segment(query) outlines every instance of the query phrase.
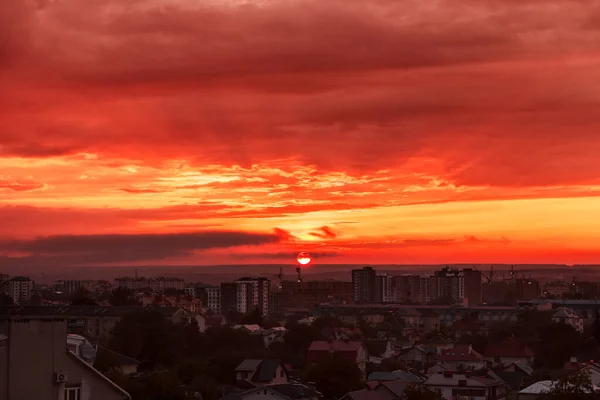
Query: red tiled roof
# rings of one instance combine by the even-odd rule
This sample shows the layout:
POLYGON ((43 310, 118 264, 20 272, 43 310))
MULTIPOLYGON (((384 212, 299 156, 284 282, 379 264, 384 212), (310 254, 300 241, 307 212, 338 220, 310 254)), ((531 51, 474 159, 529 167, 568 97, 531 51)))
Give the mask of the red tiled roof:
POLYGON ((455 345, 452 349, 442 350, 440 357, 440 360, 444 362, 463 361, 482 361, 483 359, 482 355, 475 351, 470 346, 464 345, 455 345))
POLYGON ((486 357, 533 357, 534 353, 531 349, 517 339, 511 337, 506 339, 499 343, 487 345, 485 349, 484 353, 486 357))

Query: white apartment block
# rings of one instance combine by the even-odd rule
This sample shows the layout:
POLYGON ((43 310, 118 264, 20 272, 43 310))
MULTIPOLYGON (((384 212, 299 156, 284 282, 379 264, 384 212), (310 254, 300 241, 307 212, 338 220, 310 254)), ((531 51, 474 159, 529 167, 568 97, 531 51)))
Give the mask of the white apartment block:
POLYGON ((33 291, 33 282, 30 278, 24 277, 15 277, 4 282, 4 290, 5 294, 11 297, 16 304, 22 304, 29 301, 31 299, 33 291))
POLYGON ((205 288, 206 296, 206 300, 207 302, 206 307, 211 310, 216 314, 221 314, 221 294, 220 287, 216 286, 217 287, 209 287, 205 288))

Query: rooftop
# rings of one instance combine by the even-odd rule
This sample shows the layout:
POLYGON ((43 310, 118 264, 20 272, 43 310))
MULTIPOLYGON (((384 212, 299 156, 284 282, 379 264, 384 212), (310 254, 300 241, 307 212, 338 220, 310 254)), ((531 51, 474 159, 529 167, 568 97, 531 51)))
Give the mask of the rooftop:
POLYGON ((441 361, 449 362, 456 361, 483 361, 483 356, 479 353, 472 349, 472 347, 467 345, 456 345, 450 349, 442 350, 440 357, 441 361))

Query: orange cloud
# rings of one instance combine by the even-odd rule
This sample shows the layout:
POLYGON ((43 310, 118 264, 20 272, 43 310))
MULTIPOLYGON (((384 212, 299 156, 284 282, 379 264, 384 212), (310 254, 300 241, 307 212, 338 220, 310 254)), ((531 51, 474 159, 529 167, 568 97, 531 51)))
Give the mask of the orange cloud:
MULTIPOLYGON (((336 261, 428 262, 520 260, 592 262, 597 256, 597 198, 600 193, 600 119, 597 110, 600 105, 600 7, 588 1, 559 0, 494 3, 463 0, 424 7, 421 1, 302 0, 255 2, 166 3, 161 0, 82 2, 74 0, 33 1, 7 0, 0 2, 0 231, 0 240, 33 240, 36 236, 160 235, 222 229, 238 232, 274 232, 279 241, 236 250, 254 260, 305 249, 330 255, 336 261)), ((155 256, 159 262, 235 262, 229 250, 207 249, 200 258, 194 252, 155 256)))

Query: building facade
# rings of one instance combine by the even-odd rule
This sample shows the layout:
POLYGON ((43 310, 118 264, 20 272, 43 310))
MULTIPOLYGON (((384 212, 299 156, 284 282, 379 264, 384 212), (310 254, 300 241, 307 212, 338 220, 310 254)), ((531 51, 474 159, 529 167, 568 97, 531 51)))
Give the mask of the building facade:
POLYGON ((96 370, 86 361, 67 348, 67 321, 61 316, 48 316, 41 318, 33 316, 18 316, 5 321, 6 333, 0 336, 0 376, 0 400, 36 399, 41 400, 130 400, 129 394, 96 370))
POLYGON ((27 302, 31 299, 33 292, 34 282, 30 278, 26 277, 15 277, 4 282, 4 293, 13 299, 16 304, 23 304, 27 302))
POLYGON ((371 267, 363 267, 365 268, 352 270, 353 301, 357 303, 373 303, 375 296, 374 289, 376 277, 376 271, 371 267))

